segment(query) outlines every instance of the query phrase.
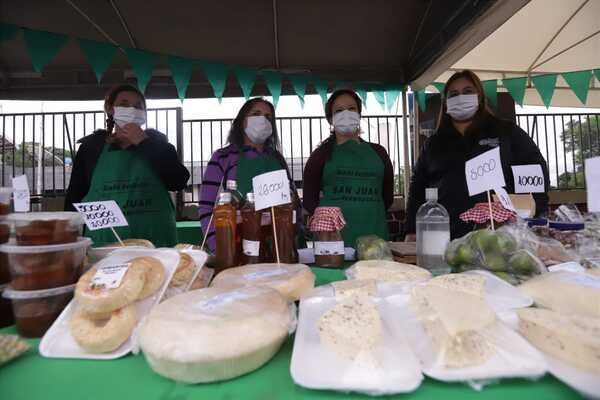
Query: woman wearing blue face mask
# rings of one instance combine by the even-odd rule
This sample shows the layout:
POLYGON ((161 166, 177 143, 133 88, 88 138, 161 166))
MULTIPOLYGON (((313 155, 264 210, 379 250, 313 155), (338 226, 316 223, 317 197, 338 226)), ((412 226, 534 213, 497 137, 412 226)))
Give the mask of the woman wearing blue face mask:
MULTIPOLYGON (((75 158, 65 201, 65 210, 74 210, 73 203, 114 200, 118 203, 130 226, 114 228, 122 239, 132 238, 149 240, 159 247, 169 247, 177 244, 175 210, 168 191, 184 190, 190 175, 186 167, 179 162, 175 148, 169 144, 165 135, 155 130, 141 128, 146 122, 146 105, 144 97, 135 87, 125 84, 114 88, 106 95, 104 107, 107 117, 107 129, 100 129, 78 141, 80 145, 75 158)), ((86 231, 86 235, 94 240, 94 246, 100 246, 117 241, 110 229, 101 229, 93 231, 86 231)))
MULTIPOLYGON (((248 192, 252 192, 252 178, 263 173, 284 169, 287 173, 293 198, 299 203, 297 193, 286 162, 279 150, 280 145, 275 122, 275 110, 271 103, 261 98, 255 98, 249 100, 243 105, 232 123, 228 138, 229 145, 214 152, 205 170, 201 188, 199 207, 199 216, 204 235, 208 235, 206 243, 210 251, 215 252, 214 224, 209 224, 220 187, 225 188, 231 183, 235 182, 237 190, 244 200, 248 192)), ((297 222, 301 220, 301 213, 296 213, 297 222)))
POLYGON ((334 92, 327 101, 325 108, 326 118, 331 125, 332 134, 312 153, 306 164, 303 179, 303 206, 311 216, 318 206, 340 207, 347 222, 341 232, 346 246, 354 247, 356 238, 363 235, 374 234, 384 239, 388 240, 388 230, 386 220, 386 211, 393 202, 393 168, 385 148, 377 144, 367 142, 361 139, 360 117, 362 109, 362 103, 358 95, 352 90, 343 89, 334 92))
MULTIPOLYGON (((509 193, 514 193, 514 181, 511 166, 533 164, 541 165, 545 178, 546 192, 548 188, 549 178, 547 164, 533 140, 513 122, 500 119, 494 116, 488 106, 481 82, 473 72, 466 70, 454 74, 447 82, 443 92, 441 109, 436 132, 426 141, 414 170, 410 190, 405 231, 407 241, 414 241, 416 211, 425 201, 425 188, 436 187, 438 190, 438 201, 449 211, 451 238, 461 237, 473 229, 473 224, 461 221, 458 216, 478 203, 487 201, 486 192, 473 197, 469 196, 465 173, 465 161, 499 146, 506 188, 509 193)), ((547 193, 535 193, 536 214, 540 215, 546 212, 548 201, 547 193)))

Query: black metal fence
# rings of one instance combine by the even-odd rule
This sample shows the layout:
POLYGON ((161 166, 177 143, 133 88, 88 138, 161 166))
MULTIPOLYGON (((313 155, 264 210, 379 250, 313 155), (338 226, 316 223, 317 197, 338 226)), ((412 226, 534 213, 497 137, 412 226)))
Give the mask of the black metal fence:
MULTIPOLYGON (((68 186, 73 160, 78 147, 77 140, 106 125, 102 111, 0 114, 1 186, 11 186, 11 177, 23 174, 27 175, 32 195, 43 197, 58 197, 63 195, 68 186)), ((530 135, 540 148, 549 165, 552 187, 556 189, 582 189, 585 184, 582 160, 600 154, 600 114, 517 114, 517 123, 530 135)), ((162 131, 176 148, 182 161, 190 169, 191 177, 187 189, 178 196, 179 204, 193 204, 199 201, 198 194, 205 168, 213 152, 225 144, 232 120, 226 119, 183 120, 181 108, 148 109, 147 126, 162 131)), ((308 117, 284 117, 277 120, 283 154, 289 164, 293 178, 301 188, 304 166, 312 151, 330 134, 328 123, 322 116, 308 117)), ((402 116, 379 116, 363 116, 362 122, 363 138, 381 145, 387 149, 393 164, 396 177, 395 190, 397 194, 403 194, 404 137, 402 116)), ((410 144, 409 165, 414 160, 410 144)))

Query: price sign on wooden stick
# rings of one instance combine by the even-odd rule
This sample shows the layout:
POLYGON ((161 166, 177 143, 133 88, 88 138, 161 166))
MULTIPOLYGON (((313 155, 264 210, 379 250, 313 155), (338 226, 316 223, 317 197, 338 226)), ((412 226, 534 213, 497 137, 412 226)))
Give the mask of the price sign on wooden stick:
POLYGON ((128 223, 119 206, 113 199, 108 201, 102 201, 79 203, 73 203, 73 205, 84 217, 85 223, 88 229, 92 231, 100 229, 110 228, 117 239, 119 243, 123 244, 122 240, 114 229, 114 227, 128 226, 128 223))

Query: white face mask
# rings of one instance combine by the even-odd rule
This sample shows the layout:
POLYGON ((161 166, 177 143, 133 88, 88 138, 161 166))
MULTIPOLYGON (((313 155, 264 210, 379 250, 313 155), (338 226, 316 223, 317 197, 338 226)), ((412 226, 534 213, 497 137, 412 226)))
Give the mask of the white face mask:
POLYGON ((354 134, 358 132, 360 128, 360 115, 356 112, 348 110, 344 110, 334 114, 332 117, 332 124, 335 131, 345 135, 350 135, 354 134))
POLYGON ((263 144, 272 134, 272 124, 266 117, 262 116, 248 116, 247 119, 247 125, 245 129, 245 133, 252 143, 257 144, 263 144))
POLYGON ((462 121, 467 120, 473 117, 477 111, 479 107, 478 98, 478 94, 464 94, 462 95, 458 95, 447 99, 446 103, 447 105, 447 112, 454 120, 458 121, 462 121))
POLYGON ((145 110, 141 110, 134 107, 119 107, 115 106, 113 113, 113 118, 116 124, 121 128, 128 124, 132 123, 141 127, 142 125, 146 124, 146 114, 145 110))

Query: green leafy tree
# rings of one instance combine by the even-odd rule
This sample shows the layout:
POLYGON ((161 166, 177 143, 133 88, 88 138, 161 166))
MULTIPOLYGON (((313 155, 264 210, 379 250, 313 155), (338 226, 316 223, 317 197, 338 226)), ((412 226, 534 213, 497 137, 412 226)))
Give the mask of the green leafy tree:
MULTIPOLYGON (((18 144, 14 150, 14 158, 12 150, 5 151, 5 153, 1 155, 2 163, 12 167, 14 160, 15 168, 30 168, 38 165, 38 156, 39 146, 34 147, 32 143, 27 143, 23 144, 18 144)), ((72 158, 71 152, 68 150, 59 148, 55 148, 53 154, 52 147, 45 147, 43 157, 43 165, 49 167, 53 165, 62 165, 65 158, 72 158)))
POLYGON ((560 175, 558 182, 560 189, 569 188, 581 188, 585 186, 583 168, 585 159, 600 155, 600 118, 597 114, 586 118, 582 118, 581 123, 579 119, 567 122, 566 128, 560 135, 561 140, 564 144, 565 151, 569 160, 574 158, 575 172, 566 172, 560 175))

